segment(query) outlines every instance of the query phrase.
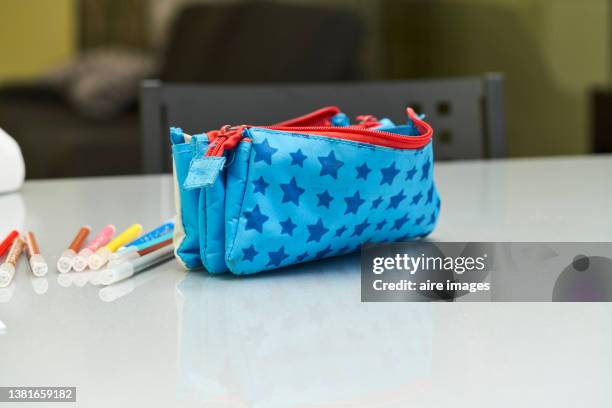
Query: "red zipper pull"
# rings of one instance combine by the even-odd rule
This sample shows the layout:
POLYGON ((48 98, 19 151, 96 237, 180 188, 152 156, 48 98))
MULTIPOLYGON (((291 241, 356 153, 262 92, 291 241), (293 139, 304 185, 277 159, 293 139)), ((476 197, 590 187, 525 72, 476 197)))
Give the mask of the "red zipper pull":
POLYGON ((225 125, 217 132, 209 132, 209 139, 211 142, 207 151, 206 156, 210 156, 219 157, 223 156, 225 150, 230 150, 236 147, 243 137, 243 130, 249 127, 245 125, 235 126, 225 125))
POLYGON ((246 125, 236 126, 231 126, 227 125, 216 131, 211 131, 207 133, 209 140, 209 146, 205 156, 197 156, 192 159, 188 172, 182 187, 187 190, 199 188, 206 188, 212 186, 215 182, 225 166, 226 158, 224 155, 225 150, 229 150, 235 148, 242 139, 244 129, 248 127, 246 125))

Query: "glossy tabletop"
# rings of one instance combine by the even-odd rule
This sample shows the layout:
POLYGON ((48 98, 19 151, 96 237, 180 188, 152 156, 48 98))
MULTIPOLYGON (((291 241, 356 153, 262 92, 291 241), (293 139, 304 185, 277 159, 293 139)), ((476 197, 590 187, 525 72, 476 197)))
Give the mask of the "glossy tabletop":
MULTIPOLYGON (((605 304, 533 303, 360 303, 359 255, 350 255, 251 277, 208 276, 203 272, 185 273, 174 260, 122 283, 102 289, 89 283, 89 273, 59 276, 53 268, 45 279, 33 279, 23 259, 13 284, 0 292, 0 358, 0 386, 77 386, 77 406, 90 407, 309 407, 313 406, 470 407, 611 407, 612 361, 612 306, 605 304)), ((612 156, 438 163, 434 174, 443 202, 440 223, 431 239, 450 241, 612 241, 612 156)), ((95 230, 110 222, 121 228, 137 221, 150 228, 174 215, 173 190, 170 176, 152 176, 27 182, 20 193, 0 196, 0 235, 14 227, 36 232, 43 253, 53 264, 81 225, 90 224, 95 230)))

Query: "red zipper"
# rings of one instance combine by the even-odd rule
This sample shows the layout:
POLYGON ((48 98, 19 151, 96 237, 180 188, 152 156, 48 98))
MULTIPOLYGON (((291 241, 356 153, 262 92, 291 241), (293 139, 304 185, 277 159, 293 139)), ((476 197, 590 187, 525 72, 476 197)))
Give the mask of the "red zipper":
POLYGON ((321 126, 331 126, 331 118, 342 111, 336 106, 328 106, 302 116, 275 124, 272 126, 287 127, 303 127, 310 126, 314 127, 321 126))
MULTIPOLYGON (((283 126, 276 125, 270 126, 256 126, 260 128, 303 134, 308 134, 353 141, 369 144, 399 149, 418 149, 428 145, 433 135, 433 130, 430 125, 418 118, 413 109, 407 108, 408 117, 414 122, 421 135, 417 136, 404 136, 388 132, 365 128, 363 123, 355 126, 342 127, 320 126, 286 126, 286 122, 282 122, 283 126)), ((243 138, 243 131, 254 126, 242 125, 237 127, 224 126, 221 130, 208 133, 212 142, 205 156, 222 156, 225 150, 230 150, 236 147, 243 138)))

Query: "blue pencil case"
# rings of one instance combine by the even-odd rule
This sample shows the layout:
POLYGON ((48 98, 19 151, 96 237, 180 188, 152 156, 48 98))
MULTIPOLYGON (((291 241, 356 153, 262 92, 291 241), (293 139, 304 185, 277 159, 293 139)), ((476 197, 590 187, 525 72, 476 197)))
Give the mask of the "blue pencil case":
POLYGON ((177 241, 177 256, 188 269, 202 265, 211 273, 231 272, 237 274, 249 274, 356 251, 365 243, 401 241, 425 237, 435 228, 441 204, 433 179, 432 128, 408 108, 408 124, 398 126, 369 122, 354 126, 303 126, 298 123, 283 124, 267 127, 226 127, 191 139, 186 149, 186 143, 173 145, 180 211, 186 235, 177 241), (199 243, 191 249, 189 240, 199 243))
MULTIPOLYGON (((178 220, 174 232, 174 243, 176 257, 185 269, 196 269, 204 267, 211 273, 227 272, 224 257, 224 218, 225 192, 225 170, 217 182, 210 189, 196 188, 183 188, 193 157, 205 155, 209 145, 209 137, 207 133, 191 135, 184 133, 181 128, 170 128, 170 138, 174 168, 175 200, 178 220)), ((349 119, 334 106, 317 110, 311 113, 279 123, 277 126, 289 127, 314 126, 349 126, 349 119)), ((376 120, 370 117, 363 117, 360 124, 364 127, 374 127, 386 122, 376 120)), ((214 137, 220 132, 211 130, 210 135, 214 137)))

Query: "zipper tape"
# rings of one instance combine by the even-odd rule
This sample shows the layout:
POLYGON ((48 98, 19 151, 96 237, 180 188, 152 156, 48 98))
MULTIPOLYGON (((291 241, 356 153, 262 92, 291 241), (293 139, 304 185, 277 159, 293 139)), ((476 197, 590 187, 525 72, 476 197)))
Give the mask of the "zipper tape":
POLYGON ((327 107, 295 119, 270 126, 251 126, 247 125, 233 126, 227 125, 217 131, 212 131, 208 133, 211 143, 204 157, 197 157, 192 160, 188 175, 183 186, 186 189, 205 188, 210 187, 214 183, 225 164, 224 152, 235 148, 244 138, 244 130, 253 127, 303 134, 309 134, 326 137, 353 141, 368 144, 399 149, 419 149, 427 145, 431 140, 433 133, 431 126, 419 118, 412 108, 407 108, 407 115, 421 134, 417 136, 406 136, 384 131, 369 129, 371 123, 378 122, 375 118, 368 116, 363 117, 361 125, 343 127, 323 126, 287 126, 287 123, 298 124, 312 122, 319 122, 324 118, 329 118, 331 113, 337 114, 334 107, 327 107))

